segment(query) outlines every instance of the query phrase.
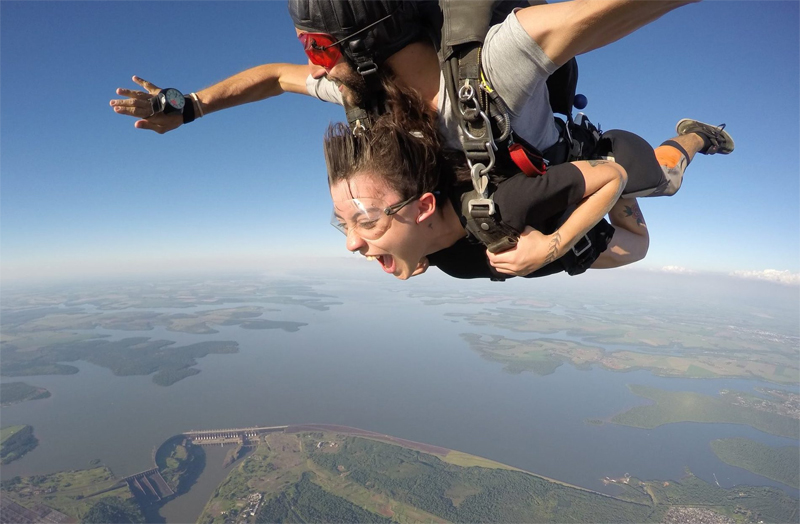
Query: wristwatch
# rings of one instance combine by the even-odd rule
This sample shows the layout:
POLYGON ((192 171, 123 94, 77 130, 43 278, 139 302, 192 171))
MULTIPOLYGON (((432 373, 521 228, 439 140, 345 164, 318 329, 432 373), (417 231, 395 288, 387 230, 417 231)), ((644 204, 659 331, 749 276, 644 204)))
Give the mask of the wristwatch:
POLYGON ((165 88, 158 92, 151 100, 153 114, 161 112, 165 114, 175 113, 182 114, 186 103, 186 99, 182 93, 176 89, 172 88, 165 88))

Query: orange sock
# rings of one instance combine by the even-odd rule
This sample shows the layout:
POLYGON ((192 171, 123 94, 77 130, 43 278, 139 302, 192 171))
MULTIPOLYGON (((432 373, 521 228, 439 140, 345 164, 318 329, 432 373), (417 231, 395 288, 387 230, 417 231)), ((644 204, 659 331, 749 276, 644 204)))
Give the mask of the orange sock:
POLYGON ((685 158, 682 152, 670 145, 662 145, 655 149, 655 155, 660 165, 664 166, 668 169, 672 169, 678 166, 681 162, 682 158, 685 158))

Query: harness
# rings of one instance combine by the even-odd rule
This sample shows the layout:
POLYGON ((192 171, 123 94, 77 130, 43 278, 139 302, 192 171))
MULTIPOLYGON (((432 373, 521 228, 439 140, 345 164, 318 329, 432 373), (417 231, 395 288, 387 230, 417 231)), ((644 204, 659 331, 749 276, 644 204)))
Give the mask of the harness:
MULTIPOLYGON (((559 68, 547 81, 552 111, 566 116, 566 122, 556 117, 559 134, 558 142, 543 152, 515 135, 511 126, 508 108, 483 75, 480 54, 493 12, 509 14, 515 7, 543 4, 543 0, 524 1, 504 0, 478 0, 467 2, 456 0, 439 0, 443 16, 440 56, 447 94, 451 99, 455 118, 460 128, 460 139, 470 170, 472 189, 461 195, 460 218, 470 235, 485 245, 489 252, 498 253, 514 247, 518 243, 519 232, 502 222, 493 198, 497 184, 521 171, 528 176, 544 176, 549 163, 556 164, 589 157, 600 137, 600 132, 581 112, 573 122, 572 109, 575 104, 578 69, 574 58, 559 68)), ((568 274, 584 272, 599 254, 586 234, 562 259, 568 274)), ((579 110, 585 107, 585 97, 581 98, 579 110)))

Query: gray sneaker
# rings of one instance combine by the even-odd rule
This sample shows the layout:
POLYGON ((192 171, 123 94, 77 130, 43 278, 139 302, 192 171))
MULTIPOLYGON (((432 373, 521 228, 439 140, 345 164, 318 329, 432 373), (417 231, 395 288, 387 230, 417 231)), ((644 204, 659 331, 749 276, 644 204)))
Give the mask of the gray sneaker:
POLYGON ((695 133, 706 139, 707 144, 699 153, 707 155, 720 154, 729 154, 733 151, 735 146, 732 137, 723 129, 727 126, 724 124, 717 126, 707 124, 691 119, 681 119, 676 126, 677 135, 683 135, 695 133))

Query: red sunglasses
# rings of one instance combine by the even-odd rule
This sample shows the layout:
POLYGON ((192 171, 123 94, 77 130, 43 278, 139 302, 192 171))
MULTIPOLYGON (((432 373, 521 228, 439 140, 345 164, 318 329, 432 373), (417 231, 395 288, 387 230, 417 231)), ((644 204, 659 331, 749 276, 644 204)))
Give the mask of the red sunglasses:
POLYGON ((328 69, 332 68, 338 62, 342 55, 339 44, 347 39, 336 41, 332 36, 324 33, 309 33, 303 32, 298 35, 299 40, 304 45, 304 50, 312 64, 328 69))
POLYGON ((339 40, 335 40, 333 36, 325 33, 313 33, 303 32, 298 34, 298 38, 304 47, 304 50, 312 64, 328 69, 331 68, 338 62, 342 55, 339 45, 386 20, 394 15, 396 11, 386 16, 347 36, 339 40))

